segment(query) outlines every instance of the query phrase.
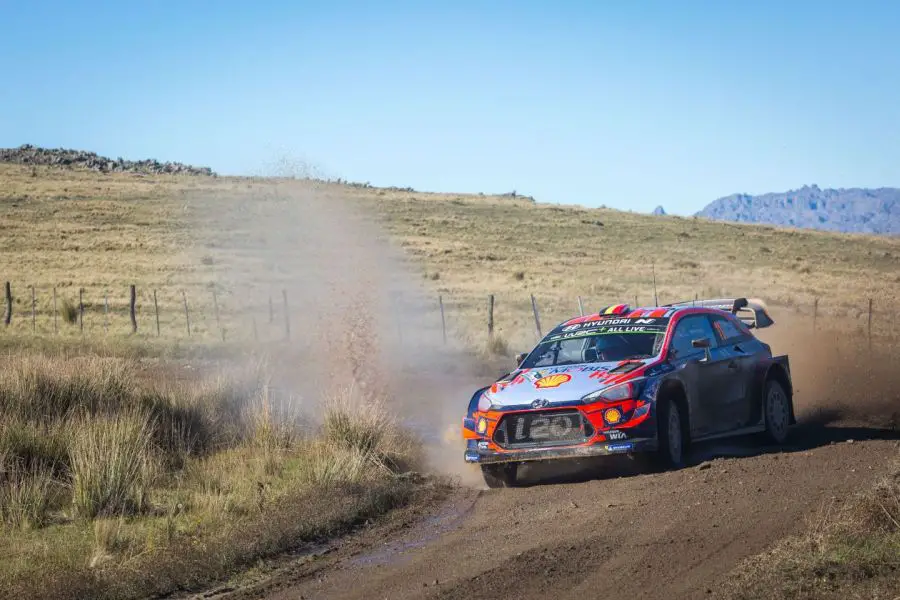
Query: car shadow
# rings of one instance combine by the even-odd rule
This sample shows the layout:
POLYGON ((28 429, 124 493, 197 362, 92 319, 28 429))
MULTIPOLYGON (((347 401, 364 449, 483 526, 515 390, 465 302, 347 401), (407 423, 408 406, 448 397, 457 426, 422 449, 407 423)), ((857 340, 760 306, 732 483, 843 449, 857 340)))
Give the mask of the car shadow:
MULTIPOLYGON (((747 435, 692 444, 686 460, 685 469, 719 458, 748 458, 770 454, 787 454, 808 451, 833 444, 877 440, 900 441, 900 427, 893 425, 887 427, 866 425, 839 425, 827 424, 827 415, 801 422, 793 427, 785 444, 777 445, 765 442, 761 435, 747 435)), ((519 484, 523 486, 548 485, 575 483, 644 475, 654 470, 646 458, 639 455, 634 457, 614 456, 572 460, 548 461, 526 464, 520 467, 519 484)))

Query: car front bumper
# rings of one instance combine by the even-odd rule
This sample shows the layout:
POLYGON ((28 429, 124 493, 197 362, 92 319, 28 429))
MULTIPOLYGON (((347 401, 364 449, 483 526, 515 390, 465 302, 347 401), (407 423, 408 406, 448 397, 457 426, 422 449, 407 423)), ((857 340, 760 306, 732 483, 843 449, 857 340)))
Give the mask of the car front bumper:
POLYGON ((535 461, 558 459, 572 459, 627 454, 656 451, 658 447, 657 438, 632 438, 615 441, 598 441, 591 444, 585 444, 565 446, 543 447, 503 450, 496 451, 486 447, 479 447, 478 440, 468 440, 465 456, 466 463, 486 464, 535 461))

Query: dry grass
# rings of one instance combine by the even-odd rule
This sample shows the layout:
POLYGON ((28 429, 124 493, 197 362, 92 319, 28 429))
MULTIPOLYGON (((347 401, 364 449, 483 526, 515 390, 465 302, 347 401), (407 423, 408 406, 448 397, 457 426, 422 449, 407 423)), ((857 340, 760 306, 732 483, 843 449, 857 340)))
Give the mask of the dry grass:
MULTIPOLYGON (((279 266, 263 261, 264 233, 244 227, 233 216, 247 210, 244 201, 252 194, 256 211, 276 211, 285 194, 333 196, 348 199, 381 219, 393 242, 404 249, 434 294, 444 294, 448 322, 456 334, 479 348, 486 343, 486 298, 496 293, 495 330, 515 352, 534 341, 529 294, 537 296, 544 328, 577 312, 577 296, 581 296, 588 310, 622 300, 644 304, 652 302, 651 262, 655 262, 659 300, 665 302, 721 294, 757 296, 811 313, 814 298, 820 298, 819 312, 850 328, 866 327, 867 299, 874 299, 876 332, 890 332, 890 321, 879 317, 895 309, 900 276, 900 239, 711 222, 690 218, 652 216, 612 210, 538 204, 519 197, 436 194, 292 181, 271 182, 258 179, 149 177, 120 174, 103 175, 44 170, 35 179, 26 168, 0 164, 0 228, 6 241, 6 278, 13 282, 15 316, 10 334, 31 337, 31 285, 37 286, 37 332, 53 332, 52 287, 58 287, 58 303, 77 304, 78 288, 84 288, 86 337, 125 336, 131 331, 127 315, 128 284, 138 285, 138 338, 151 341, 156 337, 152 290, 157 289, 163 340, 191 343, 220 341, 222 335, 214 316, 212 290, 216 290, 221 322, 228 340, 278 339, 283 335, 280 290, 287 281, 279 266), (191 312, 192 338, 187 338, 181 291, 186 292, 191 312), (104 334, 104 296, 110 297, 109 334, 104 334), (273 299, 275 318, 269 319, 269 298, 273 299)), ((60 338, 80 338, 78 325, 59 320, 60 338)))
POLYGON ((739 567, 726 586, 725 595, 736 600, 780 599, 812 600, 845 598, 873 600, 894 600, 900 592, 900 462, 894 475, 882 482, 874 489, 851 498, 840 508, 831 503, 812 521, 807 534, 782 540, 770 551, 752 558, 739 567))
MULTIPOLYGON (((292 270, 266 256, 267 234, 244 225, 246 211, 279 214, 283 206, 309 193, 346 200, 380 219, 395 246, 403 248, 434 299, 432 327, 417 334, 440 336, 436 296, 442 294, 450 333, 486 356, 508 355, 530 348, 535 336, 529 295, 536 295, 544 330, 577 312, 579 295, 589 311, 620 300, 648 304, 652 299, 651 267, 654 263, 660 302, 724 295, 756 296, 811 314, 814 298, 820 298, 819 315, 836 328, 865 329, 868 299, 875 300, 874 332, 893 344, 893 313, 900 280, 900 239, 781 229, 535 203, 521 197, 439 194, 293 181, 100 174, 0 165, 0 233, 3 237, 4 278, 13 282, 13 324, 0 335, 0 349, 9 353, 0 376, 0 563, 0 595, 7 597, 138 597, 197 587, 263 556, 338 532, 407 500, 416 489, 392 474, 417 465, 416 443, 377 408, 378 391, 338 390, 329 403, 321 433, 274 401, 258 376, 160 384, 139 375, 142 358, 234 356, 252 341, 276 341, 284 335, 280 290, 290 284, 292 270), (138 334, 132 335, 127 309, 128 285, 137 284, 138 334), (495 339, 487 340, 487 294, 495 294, 495 339), (187 335, 183 302, 186 295, 191 313, 191 338, 187 335), (77 321, 79 290, 84 289, 84 322, 77 321), (156 337, 154 303, 159 303, 161 337, 156 337)), ((874 546, 838 527, 790 544, 765 568, 816 586, 823 571, 834 580, 860 581, 858 565, 888 573, 891 529, 871 528, 874 521, 858 525, 873 532, 874 546)), ((365 347, 352 361, 354 374, 368 364, 365 347)))
POLYGON ((409 499, 417 487, 395 477, 414 461, 413 447, 394 442, 404 437, 380 409, 361 398, 343 406, 364 416, 349 438, 335 431, 333 422, 350 423, 350 415, 329 411, 331 424, 320 430, 271 398, 257 367, 234 377, 218 376, 203 383, 159 384, 140 375, 139 364, 126 359, 74 358, 67 361, 31 356, 7 359, 0 382, 0 596, 27 598, 139 597, 205 584, 260 557, 341 531, 409 499), (310 498, 328 499, 343 498, 328 508, 310 498))

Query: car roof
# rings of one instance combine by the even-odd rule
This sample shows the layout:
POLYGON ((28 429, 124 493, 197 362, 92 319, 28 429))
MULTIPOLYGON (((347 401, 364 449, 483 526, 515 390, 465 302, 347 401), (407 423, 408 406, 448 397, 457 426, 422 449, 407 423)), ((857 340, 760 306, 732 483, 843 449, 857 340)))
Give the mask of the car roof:
POLYGON ((628 305, 613 305, 595 313, 579 316, 575 316, 560 323, 553 328, 552 332, 574 325, 589 322, 612 320, 635 319, 645 319, 649 318, 670 320, 678 314, 688 312, 706 314, 731 315, 728 311, 712 307, 672 306, 652 306, 633 308, 628 305))

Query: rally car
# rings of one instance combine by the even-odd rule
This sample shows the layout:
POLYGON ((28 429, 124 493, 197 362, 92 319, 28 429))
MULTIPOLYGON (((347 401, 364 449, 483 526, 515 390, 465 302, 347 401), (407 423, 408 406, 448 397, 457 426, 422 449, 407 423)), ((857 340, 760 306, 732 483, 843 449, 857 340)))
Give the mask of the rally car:
POLYGON ((668 469, 682 466, 690 442, 759 432, 777 444, 783 443, 795 421, 789 356, 773 356, 770 346, 757 339, 750 330, 775 324, 761 302, 738 298, 691 301, 650 308, 634 308, 624 304, 609 306, 594 314, 576 317, 559 324, 542 339, 530 353, 516 356, 516 369, 472 395, 463 422, 466 462, 479 464, 488 487, 515 486, 519 464, 530 461, 622 454, 649 457, 668 469))

